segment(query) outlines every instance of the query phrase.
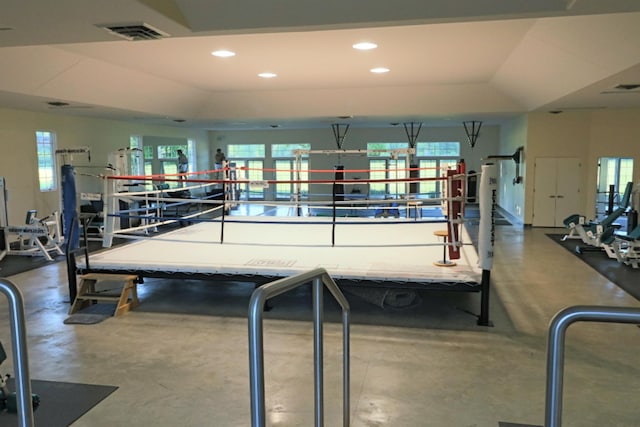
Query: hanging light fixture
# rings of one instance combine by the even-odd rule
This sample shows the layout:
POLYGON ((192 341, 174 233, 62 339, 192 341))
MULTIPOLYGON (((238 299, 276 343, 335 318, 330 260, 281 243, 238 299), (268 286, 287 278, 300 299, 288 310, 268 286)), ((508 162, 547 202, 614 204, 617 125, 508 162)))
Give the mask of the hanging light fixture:
POLYGON ((481 127, 483 122, 479 121, 472 120, 474 121, 464 121, 463 124, 471 148, 474 148, 475 145, 480 132, 481 127))

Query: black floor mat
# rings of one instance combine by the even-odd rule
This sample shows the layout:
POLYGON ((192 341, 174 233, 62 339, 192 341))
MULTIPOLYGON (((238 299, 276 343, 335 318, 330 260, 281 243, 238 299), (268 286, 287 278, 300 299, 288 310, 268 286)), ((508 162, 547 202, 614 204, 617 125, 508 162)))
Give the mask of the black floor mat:
POLYGON ((590 251, 579 253, 576 251, 576 247, 583 244, 582 240, 574 239, 570 239, 562 241, 563 234, 547 234, 547 236, 578 257, 588 265, 622 289, 640 301, 640 269, 634 269, 631 267, 620 263, 616 260, 608 257, 604 250, 600 251, 590 251))
POLYGON ((113 316, 116 310, 117 306, 116 304, 104 303, 93 304, 83 309, 76 313, 70 315, 63 323, 66 324, 96 324, 113 316))
MULTIPOLYGON (((51 381, 31 380, 32 392, 40 397, 40 405, 34 413, 34 421, 36 426, 58 427, 67 427, 116 390, 119 387, 111 386, 72 383, 51 381)), ((18 416, 14 413, 0 412, 0 425, 4 427, 18 426, 18 416)), ((11 391, 15 390, 14 378, 8 381, 8 386, 11 391)))
MULTIPOLYGON (((8 255, 0 261, 0 277, 7 277, 27 271, 45 266, 56 262, 65 261, 65 255, 55 255, 50 253, 54 259, 53 261, 49 261, 41 255, 33 256, 8 255)), ((101 241, 89 241, 88 244, 89 252, 96 252, 104 249, 101 241)), ((122 239, 114 239, 114 246, 126 242, 122 239)))

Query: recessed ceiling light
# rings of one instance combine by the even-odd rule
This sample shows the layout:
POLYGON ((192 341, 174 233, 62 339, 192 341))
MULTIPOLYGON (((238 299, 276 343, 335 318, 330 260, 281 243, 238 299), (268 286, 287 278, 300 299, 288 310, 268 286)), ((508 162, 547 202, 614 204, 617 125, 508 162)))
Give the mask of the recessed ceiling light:
POLYGON ((277 76, 277 74, 269 72, 266 72, 258 74, 259 77, 264 78, 273 78, 277 76))
POLYGON ((212 55, 218 57, 232 57, 236 55, 236 53, 228 50, 218 50, 212 52, 212 55))
POLYGON ((378 47, 377 44, 370 42, 359 42, 361 43, 357 43, 352 46, 354 49, 361 50, 369 50, 374 49, 378 47))
POLYGON ((383 67, 378 67, 371 69, 370 72, 378 74, 386 73, 390 71, 390 69, 383 67))

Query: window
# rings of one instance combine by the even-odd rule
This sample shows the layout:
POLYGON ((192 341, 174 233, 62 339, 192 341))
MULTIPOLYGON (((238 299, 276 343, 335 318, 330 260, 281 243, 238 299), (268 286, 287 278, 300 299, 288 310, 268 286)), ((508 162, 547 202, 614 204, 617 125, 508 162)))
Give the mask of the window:
MULTIPOLYGON (((271 144, 271 158, 295 158, 294 150, 311 150, 311 144, 299 144, 271 144)), ((304 154, 300 157, 308 157, 308 154, 304 154)))
POLYGON ((263 172, 264 166, 265 148, 265 144, 229 144, 227 147, 227 159, 232 166, 235 163, 237 169, 239 169, 237 174, 238 178, 246 178, 249 182, 240 184, 240 197, 243 199, 264 199, 264 187, 257 185, 250 185, 250 181, 257 182, 264 181, 264 176, 263 172))
POLYGON ((195 171, 196 169, 196 164, 197 166, 196 157, 196 142, 192 139, 188 139, 187 142, 187 151, 186 153, 188 157, 189 163, 192 169, 190 170, 195 171))
POLYGON ((418 142, 416 145, 416 157, 452 157, 456 158, 460 156, 460 142, 418 142))
MULTIPOLYGON (((370 179, 374 180, 395 179, 407 179, 406 164, 404 159, 369 159, 370 179)), ((382 198, 397 198, 407 193, 408 182, 371 182, 369 191, 371 196, 382 196, 382 198)))
MULTIPOLYGON (((418 174, 420 178, 431 178, 440 177, 446 174, 446 170, 456 167, 459 159, 460 151, 460 142, 418 142, 416 145, 416 156, 420 170, 418 174)), ((425 198, 438 198, 443 197, 442 192, 444 188, 442 181, 420 181, 418 197, 425 198)))
MULTIPOLYGON (((295 159, 281 159, 274 162, 276 172, 275 177, 277 181, 292 181, 299 180, 308 181, 309 173, 308 174, 309 164, 308 160, 301 160, 300 165, 299 178, 296 172, 295 159)), ((291 199, 291 195, 299 189, 301 197, 308 197, 309 187, 307 182, 298 184, 296 183, 278 183, 276 186, 276 197, 280 199, 291 199)))
POLYGON ((408 143, 392 142, 370 142, 372 143, 367 143, 368 157, 392 157, 392 154, 390 150, 401 149, 408 149, 409 147, 408 143))
POLYGON ((136 175, 144 175, 144 165, 142 153, 140 150, 142 150, 142 137, 133 135, 130 138, 130 164, 131 174, 136 175))
POLYGON ((601 157, 598 164, 599 168, 597 183, 596 206, 596 216, 599 217, 609 214, 609 207, 610 187, 613 186, 614 191, 613 198, 615 210, 627 183, 633 181, 633 158, 601 157))
POLYGON ((158 155, 158 159, 160 163, 160 169, 162 174, 178 174, 178 155, 177 151, 181 150, 187 154, 187 146, 183 145, 158 145, 157 149, 158 155))
POLYGON ((153 147, 149 146, 145 146, 143 147, 144 161, 144 175, 152 175, 153 173, 153 162, 154 158, 153 147))
POLYGON ((39 186, 41 192, 57 191, 57 178, 55 161, 56 139, 54 133, 46 131, 36 131, 36 140, 37 150, 38 168, 39 186))
POLYGON ((265 156, 265 144, 228 144, 227 155, 227 159, 235 159, 264 158, 265 156))
MULTIPOLYGON (((308 180, 308 170, 309 166, 308 157, 308 153, 300 156, 300 159, 305 159, 300 161, 300 169, 298 175, 297 171, 295 150, 310 150, 312 145, 303 143, 297 144, 271 144, 271 156, 274 158, 275 176, 276 181, 308 180)), ((308 197, 308 183, 303 183, 299 184, 295 183, 278 183, 276 186, 276 198, 281 199, 291 199, 291 195, 299 191, 299 196, 304 197, 308 197)))
POLYGON ((234 160, 230 162, 231 165, 235 164, 238 179, 245 179, 249 181, 245 183, 239 183, 240 197, 243 200, 260 199, 264 199, 264 187, 257 185, 251 185, 251 182, 260 182, 264 180, 264 173, 263 175, 264 164, 263 160, 251 159, 247 159, 245 160, 234 160))
MULTIPOLYGON (((409 165, 408 158, 408 154, 402 153, 397 156, 393 156, 392 150, 407 150, 409 146, 407 142, 372 142, 367 144, 370 174, 369 178, 373 180, 396 179, 404 179, 408 177, 406 169, 409 165)), ((399 197, 407 193, 408 189, 408 183, 404 182, 371 182, 369 189, 370 195, 386 198, 393 197, 399 197)))
MULTIPOLYGON (((432 159, 420 159, 418 165, 420 169, 419 174, 419 178, 434 178, 440 175, 438 166, 438 160, 432 159)), ((439 187, 440 181, 419 181, 419 192, 422 197, 431 198, 436 198, 439 196, 440 186, 439 187)))

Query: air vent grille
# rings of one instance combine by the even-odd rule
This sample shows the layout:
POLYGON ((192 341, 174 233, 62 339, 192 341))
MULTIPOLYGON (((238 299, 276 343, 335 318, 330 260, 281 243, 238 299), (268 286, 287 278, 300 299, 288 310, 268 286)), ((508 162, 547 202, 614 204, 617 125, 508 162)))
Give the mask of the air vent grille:
POLYGON ((47 102, 48 105, 52 107, 65 107, 70 105, 69 103, 61 101, 50 101, 52 102, 47 102))
POLYGON ((101 25, 103 26, 100 26, 112 34, 130 41, 151 40, 162 39, 160 38, 168 37, 169 35, 147 24, 142 24, 101 25))
POLYGON ((627 83, 623 84, 619 84, 610 89, 603 91, 602 94, 636 94, 640 93, 640 83, 627 83))
POLYGON ((620 84, 616 86, 615 85, 615 89, 620 90, 635 90, 639 88, 640 88, 640 84, 632 83, 634 84, 620 84))

